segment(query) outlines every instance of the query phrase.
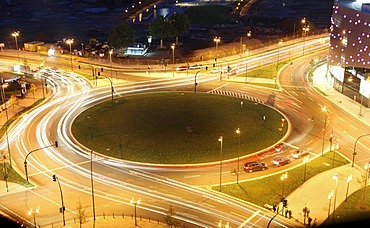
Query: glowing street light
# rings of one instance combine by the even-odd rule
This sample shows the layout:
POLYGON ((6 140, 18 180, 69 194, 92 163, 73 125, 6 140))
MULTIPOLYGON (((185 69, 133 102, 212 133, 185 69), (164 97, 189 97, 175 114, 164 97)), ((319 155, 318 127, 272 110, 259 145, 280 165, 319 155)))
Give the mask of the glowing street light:
POLYGON ((325 106, 323 106, 322 109, 323 112, 325 112, 325 119, 323 131, 322 142, 322 155, 323 157, 324 147, 325 135, 326 131, 327 119, 328 115, 327 112, 327 107, 325 106))
POLYGON ((307 34, 307 33, 309 30, 309 26, 307 26, 309 25, 305 26, 302 28, 303 34, 303 55, 304 57, 305 45, 305 38, 307 34))
POLYGON ((352 174, 350 174, 347 178, 346 182, 347 182, 346 196, 345 201, 346 203, 347 201, 349 189, 349 186, 350 182, 352 179, 352 174))
POLYGON ((69 46, 70 50, 70 56, 71 68, 72 72, 73 70, 72 55, 71 46, 74 42, 74 40, 72 39, 67 39, 66 42, 69 46))
POLYGON ((173 65, 173 76, 174 78, 175 64, 174 52, 175 50, 175 44, 172 44, 171 47, 172 51, 173 65))
POLYGON ((218 51, 218 44, 221 40, 221 38, 216 36, 213 41, 215 42, 216 52, 215 62, 217 66, 218 51))
POLYGON ((331 200, 334 194, 333 191, 331 191, 328 196, 329 203, 328 208, 328 218, 329 220, 331 205, 331 200))
POLYGON ((238 151, 237 166, 236 172, 237 180, 237 185, 239 181, 239 173, 240 175, 239 166, 239 162, 240 158, 239 160, 240 152, 240 132, 241 134, 240 128, 237 128, 235 132, 236 132, 237 135, 238 133, 238 151))
POLYGON ((285 183, 284 185, 285 181, 285 178, 286 180, 288 176, 287 172, 284 174, 282 174, 280 180, 281 178, 282 184, 282 200, 284 197, 284 191, 285 183))
POLYGON ((35 210, 31 208, 28 212, 28 215, 33 216, 34 223, 34 227, 37 228, 36 219, 36 213, 37 215, 40 211, 40 208, 39 207, 35 209, 35 210))
POLYGON ((305 156, 303 160, 304 166, 304 183, 306 179, 306 167, 307 163, 309 160, 309 156, 307 156, 309 155, 305 156))
POLYGON ((277 60, 276 69, 277 72, 278 68, 280 55, 280 44, 281 46, 283 42, 282 41, 281 39, 278 44, 277 60))
POLYGON ((141 202, 141 201, 140 197, 138 200, 135 200, 133 197, 130 201, 130 203, 134 205, 134 209, 135 221, 135 226, 137 226, 137 212, 136 214, 137 210, 137 204, 138 206, 141 202))
POLYGON ((338 183, 338 174, 334 174, 333 177, 334 181, 335 179, 336 185, 334 198, 333 213, 333 225, 335 222, 335 218, 336 202, 337 195, 338 183))
POLYGON ((217 227, 223 228, 222 227, 226 228, 230 228, 229 223, 230 222, 227 222, 224 224, 221 219, 217 224, 217 227))
POLYGON ((245 53, 246 55, 246 70, 245 79, 245 83, 247 83, 248 71, 248 59, 247 61, 249 53, 249 52, 248 48, 245 53))
POLYGON ((20 61, 19 58, 19 51, 17 38, 20 34, 20 33, 18 30, 17 32, 13 32, 12 35, 14 37, 17 51, 18 61, 19 62, 20 61))
POLYGON ((221 193, 222 178, 222 154, 223 150, 222 152, 223 146, 223 138, 221 135, 218 140, 220 143, 220 181, 219 190, 221 193))

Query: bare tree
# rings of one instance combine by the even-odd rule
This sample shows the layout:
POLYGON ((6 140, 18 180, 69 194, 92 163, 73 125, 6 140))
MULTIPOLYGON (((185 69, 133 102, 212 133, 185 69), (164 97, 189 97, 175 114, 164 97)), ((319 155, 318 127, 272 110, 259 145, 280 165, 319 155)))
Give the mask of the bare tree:
POLYGON ((87 221, 86 217, 87 218, 88 213, 86 212, 87 206, 83 207, 80 201, 77 204, 76 208, 77 210, 77 214, 75 218, 78 222, 80 226, 80 228, 83 226, 81 225, 87 221))
POLYGON ((176 213, 174 209, 172 207, 172 205, 171 205, 164 220, 167 225, 172 228, 173 227, 180 227, 181 225, 181 223, 175 219, 176 213))

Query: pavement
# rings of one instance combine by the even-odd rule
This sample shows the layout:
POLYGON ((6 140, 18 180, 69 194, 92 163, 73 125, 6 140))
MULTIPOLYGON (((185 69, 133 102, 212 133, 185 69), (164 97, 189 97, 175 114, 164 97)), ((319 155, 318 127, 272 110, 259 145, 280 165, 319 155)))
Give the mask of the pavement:
MULTIPOLYGON (((320 224, 328 217, 329 209, 331 214, 335 205, 337 208, 341 203, 345 201, 347 193, 346 193, 348 185, 348 195, 361 188, 361 184, 357 183, 356 179, 361 177, 364 172, 363 168, 358 166, 353 167, 349 164, 319 174, 313 177, 308 180, 286 198, 288 201, 288 210, 291 210, 293 219, 303 224, 306 223, 302 210, 306 206, 310 211, 309 215, 312 219, 311 225, 316 218, 316 225, 320 224), (346 181, 349 174, 352 174, 352 179, 350 186, 346 181), (328 196, 333 190, 334 194, 329 202, 328 196), (335 173, 338 177, 337 182, 332 178, 335 173)), ((322 64, 313 72, 313 87, 318 88, 325 93, 324 97, 339 107, 345 110, 356 118, 362 121, 365 125, 370 126, 370 108, 362 107, 362 116, 359 115, 360 105, 350 98, 343 95, 328 85, 325 77, 326 71, 326 64, 322 64)), ((23 109, 32 105, 34 101, 32 94, 28 94, 25 98, 19 99, 19 103, 13 108, 8 108, 8 117, 10 118, 18 114, 23 109)), ((0 194, 7 194, 7 190, 10 193, 26 189, 22 186, 9 182, 7 189, 5 181, 0 181, 0 194)), ((43 98, 42 88, 39 84, 35 96, 36 100, 43 98)), ((0 112, 0 126, 6 122, 5 112, 0 112)), ((100 85, 109 85, 108 81, 104 82, 102 80, 100 85)), ((45 94, 46 98, 52 93, 49 89, 47 94, 45 94)), ((16 169, 18 168, 14 165, 12 166, 16 169)), ((249 79, 253 81, 258 79, 249 79)))

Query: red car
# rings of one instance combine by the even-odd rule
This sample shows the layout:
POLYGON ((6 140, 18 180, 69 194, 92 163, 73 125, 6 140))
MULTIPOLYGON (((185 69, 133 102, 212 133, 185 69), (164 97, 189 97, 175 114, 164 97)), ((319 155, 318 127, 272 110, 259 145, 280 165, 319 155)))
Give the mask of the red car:
POLYGON ((288 164, 291 162, 291 159, 290 159, 286 157, 277 157, 271 162, 274 164, 279 167, 280 166, 288 164))

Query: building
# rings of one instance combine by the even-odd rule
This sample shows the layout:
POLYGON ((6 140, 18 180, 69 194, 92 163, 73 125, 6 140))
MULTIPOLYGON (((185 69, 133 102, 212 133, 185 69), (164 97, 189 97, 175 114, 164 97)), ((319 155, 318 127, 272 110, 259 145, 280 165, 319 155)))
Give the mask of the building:
POLYGON ((330 46, 328 60, 329 81, 333 87, 347 96, 352 98, 365 106, 370 107, 370 103, 369 99, 370 95, 370 13, 370 0, 335 0, 333 8, 332 23, 330 38, 330 46))
POLYGON ((32 41, 30 42, 24 43, 24 49, 25 51, 29 51, 36 52, 37 50, 37 46, 44 44, 44 42, 38 41, 32 41))

